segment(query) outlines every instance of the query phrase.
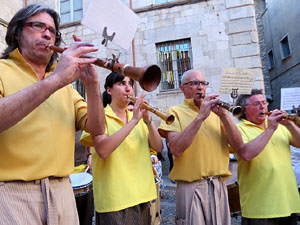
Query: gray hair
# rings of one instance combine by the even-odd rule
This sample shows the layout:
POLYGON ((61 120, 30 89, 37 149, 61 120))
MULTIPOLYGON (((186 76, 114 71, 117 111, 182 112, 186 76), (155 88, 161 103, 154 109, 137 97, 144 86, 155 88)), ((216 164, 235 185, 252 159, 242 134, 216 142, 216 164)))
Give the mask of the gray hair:
POLYGON ((182 76, 181 79, 181 83, 182 85, 184 81, 187 76, 188 72, 189 71, 185 71, 182 76))
POLYGON ((263 92, 262 89, 252 89, 251 92, 251 94, 243 94, 239 95, 235 104, 235 106, 241 106, 242 108, 242 113, 238 118, 239 120, 244 119, 246 119, 246 116, 244 112, 245 108, 249 102, 249 98, 254 95, 257 95, 262 94, 263 96, 263 92))
MULTIPOLYGON (((56 30, 59 31, 59 28, 60 18, 58 14, 55 10, 49 8, 41 5, 33 4, 19 10, 14 16, 11 20, 8 25, 7 31, 5 39, 8 46, 4 51, 2 54, 1 58, 4 59, 8 58, 9 54, 17 48, 19 47, 19 44, 17 39, 15 38, 22 35, 23 27, 23 26, 29 18, 39 13, 44 12, 48 13, 53 19, 54 21, 56 30)), ((47 73, 49 71, 51 66, 56 59, 57 59, 58 55, 57 53, 53 53, 49 62, 46 69, 47 73)), ((61 42, 61 38, 56 36, 55 45, 59 46, 61 42)))

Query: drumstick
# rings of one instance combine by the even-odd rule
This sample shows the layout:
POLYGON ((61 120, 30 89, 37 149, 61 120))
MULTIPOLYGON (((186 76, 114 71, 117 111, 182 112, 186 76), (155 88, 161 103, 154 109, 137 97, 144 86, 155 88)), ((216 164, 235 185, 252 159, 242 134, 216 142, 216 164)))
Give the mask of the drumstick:
POLYGON ((82 171, 82 173, 79 180, 80 180, 80 182, 84 180, 86 176, 85 176, 87 172, 89 169, 89 165, 87 165, 87 167, 83 173, 82 171))
POLYGON ((87 165, 87 167, 84 172, 87 172, 89 169, 89 165, 87 165))

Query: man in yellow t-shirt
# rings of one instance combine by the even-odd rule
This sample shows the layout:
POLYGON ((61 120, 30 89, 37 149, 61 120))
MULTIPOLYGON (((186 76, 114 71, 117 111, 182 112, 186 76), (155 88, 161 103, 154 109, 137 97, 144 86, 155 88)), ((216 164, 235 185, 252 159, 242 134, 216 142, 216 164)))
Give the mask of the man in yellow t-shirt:
POLYGON ((237 100, 236 104, 244 108, 242 115, 240 116, 241 122, 237 125, 242 135, 243 140, 245 144, 239 149, 235 149, 237 154, 238 164, 238 180, 240 188, 240 199, 242 214, 242 225, 250 225, 273 224, 284 225, 282 224, 297 225, 297 220, 296 213, 300 213, 300 197, 297 189, 297 185, 291 162, 290 145, 300 148, 300 129, 296 126, 294 122, 284 119, 285 112, 277 110, 272 111, 268 119, 266 115, 268 103, 265 99, 262 90, 253 89, 251 95, 240 95, 237 100))
POLYGON ((216 105, 220 100, 217 95, 207 95, 203 98, 206 93, 206 87, 208 83, 201 72, 196 70, 190 70, 184 73, 180 88, 185 97, 184 103, 180 105, 172 107, 167 111, 175 116, 175 120, 173 124, 167 125, 164 121, 160 124, 159 129, 160 135, 168 139, 170 151, 175 156, 174 161, 174 166, 170 173, 169 178, 177 181, 176 198, 176 224, 198 225, 201 224, 216 224, 229 225, 231 222, 228 201, 227 188, 223 180, 231 175, 228 168, 229 164, 229 157, 228 142, 234 147, 243 143, 242 139, 236 127, 227 113, 225 109, 221 108, 216 105))
POLYGON ((105 132, 104 111, 100 96, 99 83, 96 70, 91 64, 97 59, 82 59, 81 55, 98 50, 90 44, 82 42, 74 35, 75 43, 69 46, 61 56, 57 65, 53 64, 57 58, 57 54, 46 46, 53 45, 59 46, 61 41, 61 35, 59 31, 59 15, 53 9, 40 5, 30 5, 19 10, 13 17, 8 25, 5 39, 8 45, 1 57, 0 64, 0 137, 0 212, 1 224, 12 224, 16 225, 29 224, 33 225, 38 224, 74 225, 79 224, 74 197, 69 175, 74 169, 74 152, 75 130, 87 130, 96 136, 105 132), (80 78, 85 85, 88 99, 88 105, 74 88, 71 83, 80 78))

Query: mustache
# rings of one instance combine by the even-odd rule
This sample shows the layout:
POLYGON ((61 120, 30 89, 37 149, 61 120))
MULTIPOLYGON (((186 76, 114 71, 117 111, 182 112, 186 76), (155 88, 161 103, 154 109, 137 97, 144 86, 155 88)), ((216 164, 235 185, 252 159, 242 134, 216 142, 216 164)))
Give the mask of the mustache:
POLYGON ((45 45, 47 48, 51 43, 48 41, 42 40, 38 40, 37 42, 36 40, 36 45, 45 45))

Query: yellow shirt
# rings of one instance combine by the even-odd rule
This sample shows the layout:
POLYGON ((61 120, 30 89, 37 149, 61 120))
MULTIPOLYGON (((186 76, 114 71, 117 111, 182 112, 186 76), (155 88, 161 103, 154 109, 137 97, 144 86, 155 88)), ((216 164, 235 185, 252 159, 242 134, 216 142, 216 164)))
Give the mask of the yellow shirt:
MULTIPOLYGON (((40 105, 15 125, 0 133, 0 181, 19 180, 28 181, 53 176, 63 177, 69 175, 74 169, 74 155, 75 123, 77 129, 85 128, 87 107, 81 96, 73 88, 71 84, 54 93, 40 105)), ((9 59, 0 59, 0 97, 6 97, 34 84, 39 81, 37 76, 29 64, 27 64, 17 49, 10 54, 9 59)), ((46 76, 50 75, 50 71, 46 76)))
MULTIPOLYGON (((156 190, 150 156, 150 151, 148 141, 148 128, 141 120, 124 140, 116 150, 105 159, 100 158, 92 147, 92 162, 94 194, 94 198, 96 211, 100 213, 107 212, 117 211, 137 205, 141 203, 147 202, 156 198, 156 190)), ((115 114, 109 105, 105 108, 106 122, 106 134, 110 136, 119 130, 125 125, 115 114)), ((84 132, 83 132, 80 144, 91 146, 92 141, 91 136, 84 132)), ((128 120, 129 122, 132 118, 132 113, 127 110, 128 120)))
MULTIPOLYGON (((300 213, 300 197, 297 189, 297 185, 291 162, 290 145, 291 134, 284 126, 279 125, 277 129, 264 149, 260 154, 248 162, 244 161, 237 154, 238 164, 238 180, 240 187, 240 199, 242 214, 243 217, 250 218, 266 218, 285 217, 290 216, 291 213, 300 213)), ((246 120, 242 120, 237 126, 241 133, 244 143, 248 143, 264 132, 264 128, 256 125, 246 120)))
MULTIPOLYGON (((229 177, 231 174, 228 168, 229 164, 229 151, 228 146, 224 132, 223 126, 218 116, 214 113, 210 113, 206 120, 204 120, 193 141, 190 147, 183 152, 179 157, 174 157, 174 166, 169 175, 170 179, 191 182, 211 176, 218 176, 229 177)), ((175 116, 175 120, 171 125, 167 125, 163 120, 158 128, 167 131, 181 132, 188 126, 189 126, 199 113, 199 109, 194 104, 193 99, 185 99, 183 104, 172 107, 166 111, 175 116)))

